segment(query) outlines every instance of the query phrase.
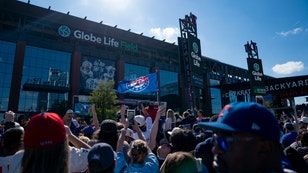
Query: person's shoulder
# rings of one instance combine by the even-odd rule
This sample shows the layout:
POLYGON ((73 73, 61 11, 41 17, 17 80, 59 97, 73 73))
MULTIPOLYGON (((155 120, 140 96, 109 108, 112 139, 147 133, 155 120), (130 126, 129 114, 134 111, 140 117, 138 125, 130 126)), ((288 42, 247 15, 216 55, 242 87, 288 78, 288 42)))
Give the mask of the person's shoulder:
POLYGON ((1 165, 6 163, 10 161, 11 161, 14 156, 15 155, 11 155, 9 156, 1 156, 0 159, 0 168, 1 166, 1 165))
POLYGON ((286 168, 284 168, 283 171, 283 173, 298 173, 296 171, 286 168))
POLYGON ((76 153, 77 153, 77 155, 81 153, 89 154, 87 153, 91 150, 89 149, 82 148, 78 148, 70 146, 69 145, 70 152, 71 154, 76 153))

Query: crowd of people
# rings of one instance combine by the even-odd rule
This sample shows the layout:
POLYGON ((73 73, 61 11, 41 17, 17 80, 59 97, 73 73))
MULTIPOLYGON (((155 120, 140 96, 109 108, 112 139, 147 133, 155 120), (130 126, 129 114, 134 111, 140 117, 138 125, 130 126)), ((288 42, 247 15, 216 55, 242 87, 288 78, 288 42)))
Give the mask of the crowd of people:
POLYGON ((244 172, 294 172, 303 173, 308 172, 308 116, 305 112, 297 117, 282 112, 280 116, 275 115, 260 102, 234 102, 225 106, 218 115, 206 116, 201 109, 187 110, 180 114, 161 105, 140 105, 140 111, 134 116, 132 124, 127 115, 127 106, 122 104, 115 119, 106 119, 99 123, 94 104, 91 108, 92 122, 87 122, 76 115, 72 109, 68 109, 64 115, 60 115, 54 112, 46 112, 37 114, 21 124, 16 121, 15 113, 11 111, 5 112, 5 123, 1 125, 0 173, 31 173, 35 172, 54 173, 139 173, 155 172, 168 173, 195 173, 234 172, 239 173, 244 172))

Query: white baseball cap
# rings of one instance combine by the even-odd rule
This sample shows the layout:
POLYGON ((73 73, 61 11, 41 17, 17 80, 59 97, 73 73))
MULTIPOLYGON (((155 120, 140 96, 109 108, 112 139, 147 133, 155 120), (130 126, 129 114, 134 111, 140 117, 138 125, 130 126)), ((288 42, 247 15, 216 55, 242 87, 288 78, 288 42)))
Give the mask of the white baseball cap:
POLYGON ((144 126, 145 124, 145 119, 143 115, 136 115, 134 119, 136 119, 134 120, 138 122, 140 127, 144 126))
POLYGON ((68 113, 73 113, 75 112, 71 109, 69 109, 65 112, 68 113))

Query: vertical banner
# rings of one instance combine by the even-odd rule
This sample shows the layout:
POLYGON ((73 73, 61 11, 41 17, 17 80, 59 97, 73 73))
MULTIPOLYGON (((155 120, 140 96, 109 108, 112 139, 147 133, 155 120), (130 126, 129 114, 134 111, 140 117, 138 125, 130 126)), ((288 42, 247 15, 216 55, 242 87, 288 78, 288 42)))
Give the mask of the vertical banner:
POLYGON ((188 45, 189 57, 192 71, 197 73, 198 74, 203 74, 202 67, 203 65, 201 55, 201 51, 200 40, 196 37, 190 34, 188 34, 188 45))
POLYGON ((266 93, 265 85, 264 80, 264 75, 263 70, 262 63, 261 59, 251 58, 247 58, 248 68, 248 70, 250 74, 250 82, 252 91, 254 95, 265 95, 266 93))

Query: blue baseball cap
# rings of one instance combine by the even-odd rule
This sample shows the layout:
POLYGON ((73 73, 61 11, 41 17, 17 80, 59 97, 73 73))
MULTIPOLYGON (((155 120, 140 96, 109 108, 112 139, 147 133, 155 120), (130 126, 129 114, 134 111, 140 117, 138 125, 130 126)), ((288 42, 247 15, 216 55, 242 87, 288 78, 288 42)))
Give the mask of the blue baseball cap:
POLYGON ((253 134, 264 137, 268 139, 279 143, 280 137, 280 129, 278 121, 274 115, 271 111, 261 104, 253 102, 235 102, 229 104, 224 107, 220 113, 216 122, 202 122, 198 123, 199 126, 214 130, 214 131, 221 130, 233 132, 245 132, 253 134))
POLYGON ((92 172, 102 172, 107 170, 108 169, 112 168, 112 166, 116 166, 115 165, 117 154, 115 153, 110 145, 106 143, 98 143, 94 145, 93 145, 87 156, 88 162, 88 167, 91 173, 92 172))

